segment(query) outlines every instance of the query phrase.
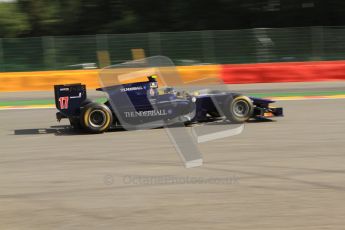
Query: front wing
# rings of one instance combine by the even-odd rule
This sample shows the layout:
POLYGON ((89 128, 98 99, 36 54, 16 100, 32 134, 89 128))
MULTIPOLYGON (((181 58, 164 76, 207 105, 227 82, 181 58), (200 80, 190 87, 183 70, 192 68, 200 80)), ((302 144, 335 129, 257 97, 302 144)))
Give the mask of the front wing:
POLYGON ((255 107, 254 110, 253 117, 256 118, 266 118, 279 117, 284 117, 283 108, 279 107, 255 107))

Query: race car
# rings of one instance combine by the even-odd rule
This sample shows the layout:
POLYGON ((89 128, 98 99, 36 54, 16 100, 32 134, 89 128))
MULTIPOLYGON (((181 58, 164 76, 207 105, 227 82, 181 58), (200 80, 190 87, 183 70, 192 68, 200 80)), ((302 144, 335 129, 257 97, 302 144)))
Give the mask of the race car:
POLYGON ((250 119, 267 119, 275 117, 283 116, 283 109, 270 106, 274 101, 266 99, 245 96, 240 94, 226 91, 199 90, 194 92, 179 91, 178 89, 170 87, 165 87, 159 88, 157 78, 157 76, 148 76, 146 81, 110 86, 96 89, 107 93, 107 101, 104 103, 93 102, 87 98, 86 86, 80 83, 76 84, 54 85, 55 97, 55 103, 58 110, 56 116, 58 121, 65 118, 69 119, 71 126, 75 128, 91 133, 102 133, 113 128, 124 128, 128 130, 135 129, 151 128, 179 123, 190 124, 220 120, 232 123, 239 123, 248 121, 250 119))

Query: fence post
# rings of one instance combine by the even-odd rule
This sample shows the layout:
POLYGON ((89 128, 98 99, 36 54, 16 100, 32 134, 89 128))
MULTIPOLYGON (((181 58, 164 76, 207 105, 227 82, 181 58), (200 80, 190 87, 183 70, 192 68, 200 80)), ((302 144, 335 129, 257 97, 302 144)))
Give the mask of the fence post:
POLYGON ((202 43, 203 56, 204 62, 209 63, 216 63, 215 52, 214 39, 214 35, 213 31, 205 30, 207 31, 201 31, 202 43))
POLYGON ((108 35, 106 34, 97 34, 96 37, 97 51, 108 51, 108 35))
POLYGON ((0 40, 0 72, 5 72, 4 60, 3 45, 3 41, 1 37, 0 40))
POLYGON ((42 37, 42 41, 44 64, 46 68, 46 69, 50 70, 53 69, 57 69, 56 57, 55 46, 55 41, 54 37, 48 36, 44 37, 42 37))
POLYGON ((162 55, 161 46, 161 36, 159 32, 150 32, 149 34, 148 32, 149 48, 149 56, 162 55))
POLYGON ((111 65, 112 64, 109 50, 108 43, 108 35, 106 34, 99 34, 97 35, 96 36, 96 42, 97 48, 96 55, 97 53, 98 66, 99 68, 103 68, 111 65))
POLYGON ((262 28, 256 28, 258 29, 253 29, 252 31, 256 41, 256 58, 258 63, 267 62, 271 62, 274 58, 274 54, 273 50, 274 44, 272 40, 269 36, 267 32, 268 29, 262 28))
POLYGON ((311 37, 312 45, 312 55, 311 59, 315 61, 323 60, 324 48, 324 30, 322 26, 314 26, 316 27, 311 27, 311 37))

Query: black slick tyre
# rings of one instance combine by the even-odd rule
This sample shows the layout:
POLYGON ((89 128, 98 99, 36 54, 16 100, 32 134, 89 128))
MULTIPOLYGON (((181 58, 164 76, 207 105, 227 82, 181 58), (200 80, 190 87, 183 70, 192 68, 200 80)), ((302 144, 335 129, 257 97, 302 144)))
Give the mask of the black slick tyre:
POLYGON ((223 105, 223 110, 226 117, 231 121, 235 123, 241 123, 247 121, 251 118, 253 114, 254 108, 252 101, 248 97, 244 96, 238 96, 234 97, 230 97, 226 99, 223 105))
POLYGON ((91 133, 102 133, 108 130, 113 120, 112 112, 110 110, 106 105, 98 103, 90 103, 86 105, 85 105, 81 112, 80 117, 80 123, 84 130, 91 133))

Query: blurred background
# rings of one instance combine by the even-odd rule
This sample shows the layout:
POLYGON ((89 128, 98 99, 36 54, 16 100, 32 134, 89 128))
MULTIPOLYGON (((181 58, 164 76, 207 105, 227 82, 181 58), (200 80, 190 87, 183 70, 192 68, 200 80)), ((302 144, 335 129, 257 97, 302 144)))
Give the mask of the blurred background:
POLYGON ((73 69, 90 69, 101 67, 100 62, 114 64, 147 56, 162 55, 170 57, 177 65, 193 65, 303 61, 320 60, 343 60, 345 52, 345 2, 338 0, 193 0, 174 0, 168 1, 148 0, 0 0, 0 72, 48 70, 73 69))
MULTIPOLYGON (((345 0, 340 0, 0 0, 0 230, 93 229, 149 230, 176 229, 234 229, 238 230, 257 229, 306 230, 345 229, 345 150, 345 0), (275 106, 284 108, 285 117, 265 122, 249 121, 240 135, 202 143, 197 146, 204 158, 204 166, 188 170, 183 168, 175 147, 169 139, 173 132, 162 129, 154 129, 141 132, 124 132, 116 130, 100 135, 85 135, 72 130, 67 119, 57 122, 53 85, 80 83, 87 85, 87 98, 97 102, 107 102, 107 95, 94 89, 105 86, 104 75, 110 80, 132 76, 163 75, 159 68, 114 68, 110 72, 102 72, 99 67, 162 54, 173 60, 177 68, 164 68, 169 78, 175 75, 183 89, 203 88, 205 92, 228 91, 276 101, 275 106), (171 182, 170 178, 182 178, 183 182, 171 182), (218 183, 230 179, 234 184, 218 183)), ((197 136, 201 129, 213 131, 222 123, 217 122, 212 125, 188 127, 186 132, 197 136)), ((190 142, 183 136, 178 137, 178 141, 190 142)), ((218 134, 223 137, 228 136, 226 131, 218 134)), ((217 135, 201 135, 211 139, 217 135)))

